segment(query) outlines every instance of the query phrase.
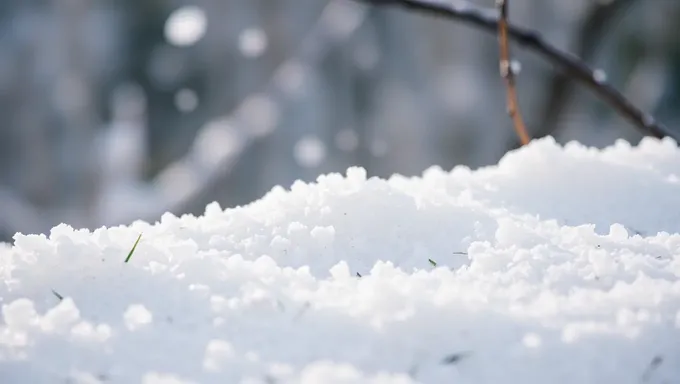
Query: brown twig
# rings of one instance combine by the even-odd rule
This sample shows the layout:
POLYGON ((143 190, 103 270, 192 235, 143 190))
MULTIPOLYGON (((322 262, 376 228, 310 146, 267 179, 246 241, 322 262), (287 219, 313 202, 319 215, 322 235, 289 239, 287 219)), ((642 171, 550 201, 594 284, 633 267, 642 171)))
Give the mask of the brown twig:
MULTIPOLYGON (((586 86, 637 128, 644 134, 659 138, 664 137, 672 137, 676 142, 680 142, 680 134, 669 129, 649 115, 636 107, 618 91, 606 82, 601 80, 590 67, 576 56, 562 51, 547 42, 535 31, 508 23, 508 38, 536 53, 559 69, 568 76, 586 86)), ((379 5, 397 6, 469 24, 490 32, 496 33, 499 16, 495 13, 486 12, 467 3, 438 0, 356 0, 379 5)))
POLYGON ((500 73, 505 82, 507 91, 507 112, 513 122, 513 125, 522 145, 528 144, 530 140, 520 111, 517 96, 515 82, 515 74, 511 64, 510 52, 508 38, 508 0, 497 0, 496 4, 499 11, 498 29, 498 33, 500 52, 500 73))

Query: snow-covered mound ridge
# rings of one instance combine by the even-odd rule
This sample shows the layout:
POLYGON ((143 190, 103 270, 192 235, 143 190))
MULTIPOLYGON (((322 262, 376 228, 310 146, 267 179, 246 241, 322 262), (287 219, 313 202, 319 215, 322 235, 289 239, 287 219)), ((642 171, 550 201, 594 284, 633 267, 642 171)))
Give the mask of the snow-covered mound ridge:
POLYGON ((165 215, 160 222, 86 231, 60 225, 49 236, 17 235, 14 244, 0 249, 1 301, 0 336, 0 382, 4 384, 79 383, 322 383, 680 383, 680 151, 674 142, 647 139, 634 148, 622 142, 601 151, 572 144, 563 147, 546 138, 505 156, 498 165, 474 171, 461 167, 448 172, 432 167, 420 178, 367 179, 363 169, 350 168, 345 175, 323 175, 314 184, 295 183, 289 191, 279 187, 249 206, 224 210, 212 203, 202 217, 165 215), (128 263, 123 262, 140 234, 142 238, 128 263))

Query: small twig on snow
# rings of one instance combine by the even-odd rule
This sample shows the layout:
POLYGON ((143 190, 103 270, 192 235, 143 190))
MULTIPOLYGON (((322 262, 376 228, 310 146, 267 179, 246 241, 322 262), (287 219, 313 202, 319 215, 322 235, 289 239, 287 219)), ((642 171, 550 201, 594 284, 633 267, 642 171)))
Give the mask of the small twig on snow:
POLYGON ((449 365, 454 365, 458 363, 462 360, 470 356, 472 352, 468 351, 462 351, 464 352, 459 352, 448 355, 441 361, 442 364, 449 365))
POLYGON ((60 301, 61 301, 65 298, 63 296, 53 289, 51 290, 54 296, 60 301))
POLYGON ((508 0, 496 0, 496 5, 499 11, 498 30, 498 34, 500 53, 500 73, 505 82, 507 91, 507 112, 513 122, 513 125, 522 145, 528 144, 530 140, 523 120, 519 108, 515 84, 515 75, 511 63, 510 52, 508 38, 508 0))
POLYGON ((664 360, 662 356, 657 355, 651 360, 648 366, 644 372, 642 376, 642 382, 648 382, 650 379, 655 370, 662 364, 664 360))

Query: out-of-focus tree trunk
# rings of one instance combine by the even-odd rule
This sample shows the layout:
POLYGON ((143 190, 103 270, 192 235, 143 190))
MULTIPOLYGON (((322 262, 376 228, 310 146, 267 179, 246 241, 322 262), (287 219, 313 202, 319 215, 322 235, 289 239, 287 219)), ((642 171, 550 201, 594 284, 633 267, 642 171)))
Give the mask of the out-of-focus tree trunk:
POLYGON ((54 89, 54 101, 63 130, 63 144, 60 149, 59 161, 64 168, 60 182, 60 190, 64 208, 72 213, 71 222, 75 225, 91 225, 99 191, 98 173, 99 163, 94 141, 97 125, 95 110, 92 73, 90 66, 91 61, 86 42, 86 22, 89 12, 90 0, 64 0, 54 2, 59 28, 58 55, 59 59, 57 80, 54 89))

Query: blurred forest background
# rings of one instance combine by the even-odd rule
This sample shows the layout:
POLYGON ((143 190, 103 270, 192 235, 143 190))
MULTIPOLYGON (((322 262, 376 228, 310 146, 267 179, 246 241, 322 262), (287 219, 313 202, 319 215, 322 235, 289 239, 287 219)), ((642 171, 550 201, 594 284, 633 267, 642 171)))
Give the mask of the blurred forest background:
MULTIPOLYGON (((10 241, 15 232, 44 233, 60 222, 86 228, 158 219, 163 212, 202 214, 206 204, 218 200, 224 208, 254 201, 277 184, 288 188, 295 179, 312 180, 320 173, 341 172, 353 164, 366 167, 370 176, 417 175, 433 164, 448 169, 461 163, 474 168, 495 163, 517 142, 505 108, 505 88, 498 72, 498 47, 495 35, 472 27, 395 8, 373 7, 351 0, 1 0, 0 11, 0 240, 10 241)), ((548 41, 583 58, 637 105, 674 130, 680 126, 680 0, 513 0, 510 9, 511 23, 538 30, 548 41)), ((515 45, 511 52, 522 68, 517 80, 521 108, 532 136, 553 135, 561 142, 577 140, 589 145, 606 146, 620 137, 636 144, 642 135, 584 88, 565 80, 539 57, 515 45)), ((474 0, 469 5, 493 10, 493 0, 474 0)))

